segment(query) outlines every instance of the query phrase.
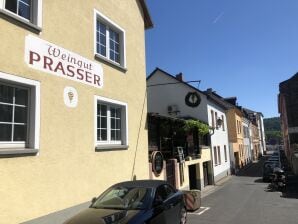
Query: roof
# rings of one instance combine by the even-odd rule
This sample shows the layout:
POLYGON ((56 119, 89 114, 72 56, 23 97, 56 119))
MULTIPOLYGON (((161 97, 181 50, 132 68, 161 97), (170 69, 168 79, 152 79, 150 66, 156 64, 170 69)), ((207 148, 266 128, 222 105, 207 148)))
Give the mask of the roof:
POLYGON ((204 93, 206 94, 208 99, 214 102, 218 105, 222 107, 223 109, 227 110, 233 108, 234 106, 228 102, 224 100, 224 98, 212 91, 205 91, 204 93))
POLYGON ((145 28, 146 29, 153 28, 153 22, 150 15, 146 2, 146 0, 139 0, 140 5, 142 9, 144 18, 145 28))
POLYGON ((249 109, 247 108, 243 108, 244 111, 249 114, 255 114, 256 113, 262 116, 263 117, 264 117, 262 113, 261 112, 257 112, 249 109))
POLYGON ((224 109, 228 109, 235 108, 235 106, 226 101, 224 98, 212 91, 212 94, 209 94, 208 91, 202 91, 194 87, 186 82, 184 82, 180 80, 174 76, 163 70, 157 67, 154 71, 150 73, 150 75, 146 78, 147 82, 157 71, 159 71, 175 80, 176 81, 172 84, 177 83, 181 83, 198 92, 206 96, 207 96, 208 99, 211 100, 219 106, 223 108, 224 109))
POLYGON ((121 182, 114 185, 112 186, 118 186, 133 187, 137 187, 152 188, 156 188, 161 185, 164 184, 169 184, 165 181, 161 180, 134 180, 136 181, 131 181, 121 182))
MULTIPOLYGON (((179 83, 183 84, 187 86, 195 91, 196 91, 204 95, 207 95, 204 92, 194 87, 186 82, 184 82, 180 80, 174 76, 163 70, 157 67, 154 71, 150 73, 150 75, 146 78, 147 82, 157 71, 159 71, 171 78, 175 80, 176 82, 174 83, 179 83)), ((169 84, 171 83, 166 83, 169 84)))

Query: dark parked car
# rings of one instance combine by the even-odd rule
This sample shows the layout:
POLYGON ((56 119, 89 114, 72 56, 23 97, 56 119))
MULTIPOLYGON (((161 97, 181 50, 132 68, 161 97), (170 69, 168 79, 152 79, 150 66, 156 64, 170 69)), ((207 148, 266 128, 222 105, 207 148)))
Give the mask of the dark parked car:
POLYGON ((165 181, 149 180, 140 180, 138 181, 131 181, 115 184, 98 197, 93 199, 92 203, 88 209, 82 211, 65 222, 65 224, 185 224, 187 216, 183 195, 181 191, 175 189, 165 181))
POLYGON ((270 178, 271 180, 273 174, 273 170, 275 167, 279 167, 280 166, 279 162, 271 161, 266 161, 263 165, 263 181, 270 181, 270 178))

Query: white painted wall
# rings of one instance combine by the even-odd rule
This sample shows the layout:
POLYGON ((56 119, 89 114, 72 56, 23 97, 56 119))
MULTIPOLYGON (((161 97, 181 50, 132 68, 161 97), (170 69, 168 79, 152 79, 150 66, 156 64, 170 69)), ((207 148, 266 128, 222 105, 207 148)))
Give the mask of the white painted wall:
MULTIPOLYGON (((167 109, 169 105, 176 105, 181 112, 178 116, 184 117, 185 116, 190 116, 198 119, 207 123, 208 122, 207 109, 207 98, 204 94, 198 93, 201 97, 201 102, 199 106, 194 108, 190 107, 185 104, 185 97, 187 93, 194 90, 184 84, 173 84, 163 85, 148 87, 147 90, 148 108, 148 112, 153 112, 169 116, 167 109)), ((147 86, 157 84, 178 82, 176 80, 166 75, 161 71, 157 70, 156 74, 151 77, 147 82, 147 86)))
POLYGON ((244 133, 244 127, 248 128, 249 133, 248 134, 249 136, 247 137, 244 136, 243 138, 245 154, 245 159, 249 159, 247 160, 252 161, 253 157, 252 159, 251 145, 250 140, 250 131, 251 133, 249 126, 250 121, 249 120, 244 118, 242 121, 243 131, 243 135, 244 133))
POLYGON ((207 104, 208 116, 208 122, 209 126, 212 126, 212 121, 211 110, 212 110, 217 113, 218 118, 224 117, 224 123, 225 131, 223 131, 223 126, 219 127, 218 129, 214 128, 214 133, 211 137, 212 154, 213 162, 214 175, 215 177, 222 174, 227 171, 231 172, 230 171, 230 153, 228 137, 227 119, 226 118, 225 111, 221 108, 212 102, 212 101, 208 100, 207 104), (216 146, 220 146, 220 150, 221 164, 216 165, 215 162, 214 147, 218 147, 216 146), (224 148, 225 145, 226 147, 227 157, 227 161, 225 161, 224 148))

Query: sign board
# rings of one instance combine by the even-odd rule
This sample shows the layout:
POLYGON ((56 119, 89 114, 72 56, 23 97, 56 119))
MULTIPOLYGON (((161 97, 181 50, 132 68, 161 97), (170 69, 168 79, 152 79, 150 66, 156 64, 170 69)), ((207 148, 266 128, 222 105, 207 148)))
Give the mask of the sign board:
POLYGON ((101 65, 63 48, 41 39, 32 35, 27 35, 25 41, 25 62, 29 67, 64 78, 68 79, 92 86, 98 88, 103 88, 103 70, 101 65))
POLYGON ((67 86, 67 87, 64 88, 64 92, 63 95, 65 105, 70 108, 74 108, 77 107, 78 101, 78 94, 75 88, 67 86))
POLYGON ((290 134, 294 133, 298 133, 298 127, 289 127, 288 130, 289 135, 290 134))
POLYGON ((158 176, 160 175, 163 169, 163 156, 161 152, 159 151, 154 151, 151 156, 152 166, 152 170, 155 175, 158 176))

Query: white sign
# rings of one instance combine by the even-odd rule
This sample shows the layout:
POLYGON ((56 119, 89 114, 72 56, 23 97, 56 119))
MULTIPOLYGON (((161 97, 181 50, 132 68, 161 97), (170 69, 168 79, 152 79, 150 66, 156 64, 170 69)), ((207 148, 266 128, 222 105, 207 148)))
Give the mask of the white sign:
POLYGON ((288 131, 289 134, 294 133, 298 133, 298 127, 290 127, 289 126, 288 131))
POLYGON ((27 35, 25 42, 25 61, 29 67, 55 75, 61 77, 99 88, 103 88, 103 70, 101 65, 72 52, 53 44, 31 35, 27 35))
POLYGON ((64 95, 63 93, 64 98, 64 102, 67 107, 73 108, 77 107, 78 101, 78 94, 75 88, 71 87, 65 87, 64 90, 64 95))

